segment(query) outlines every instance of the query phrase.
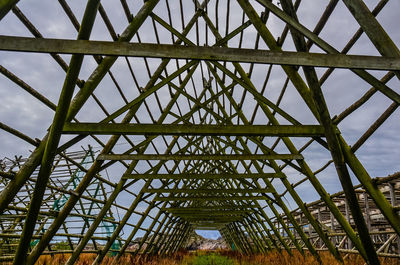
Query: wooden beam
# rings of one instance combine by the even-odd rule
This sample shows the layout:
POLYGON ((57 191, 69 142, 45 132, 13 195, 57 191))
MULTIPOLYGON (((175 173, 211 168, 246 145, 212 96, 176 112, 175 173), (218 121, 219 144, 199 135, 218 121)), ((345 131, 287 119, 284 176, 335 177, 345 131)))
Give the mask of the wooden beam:
POLYGON ((149 188, 150 189, 143 189, 143 192, 154 193, 175 193, 194 194, 199 193, 218 194, 216 193, 223 194, 236 194, 241 193, 245 194, 246 193, 269 193, 272 191, 269 189, 211 189, 213 188, 207 189, 202 188, 200 189, 171 189, 157 188, 153 189, 149 188))
POLYGON ((368 8, 364 1, 360 0, 342 0, 357 21, 365 33, 367 35, 374 45, 383 56, 392 57, 400 57, 400 51, 396 45, 386 32, 382 26, 368 8))
POLYGON ((281 125, 277 126, 269 125, 193 125, 171 124, 118 124, 86 123, 65 123, 63 130, 63 134, 92 134, 115 135, 188 135, 221 136, 274 136, 278 137, 282 136, 303 137, 312 136, 324 137, 324 130, 322 126, 318 125, 281 125))
POLYGON ((187 212, 173 213, 173 215, 181 217, 204 217, 210 217, 229 216, 240 216, 248 214, 248 212, 243 212, 225 211, 218 211, 214 212, 205 212, 207 213, 199 212, 187 212))
POLYGON ((210 206, 206 205, 208 206, 198 207, 188 207, 176 208, 172 207, 168 208, 161 208, 162 211, 167 211, 173 213, 191 211, 207 211, 226 210, 244 211, 248 212, 249 211, 253 211, 253 209, 258 207, 255 205, 235 205, 215 206, 210 206))
POLYGON ((265 196, 210 196, 194 197, 191 196, 187 197, 167 197, 155 198, 156 201, 207 201, 231 201, 235 200, 246 201, 263 200, 265 200, 269 199, 265 196))
POLYGON ((182 208, 183 211, 167 211, 172 213, 173 214, 177 215, 186 214, 200 214, 198 215, 207 214, 219 215, 230 214, 244 214, 251 213, 255 210, 219 210, 203 208, 202 210, 201 208, 197 210, 183 209, 182 208))
POLYGON ((240 216, 227 216, 223 217, 203 216, 205 217, 199 216, 186 216, 184 217, 180 217, 188 221, 198 221, 196 220, 203 221, 210 221, 221 222, 227 222, 240 221, 244 218, 240 216))
POLYGON ((178 161, 187 160, 284 160, 303 159, 303 156, 299 154, 273 154, 269 155, 259 154, 233 154, 229 155, 209 154, 203 154, 199 155, 195 154, 185 154, 181 155, 177 154, 102 154, 97 157, 97 160, 174 160, 178 161))
POLYGON ((187 174, 183 173, 181 174, 135 174, 123 175, 122 178, 129 179, 221 179, 226 178, 233 179, 256 178, 283 178, 284 176, 283 174, 273 173, 261 173, 263 174, 255 173, 246 173, 242 174, 234 173, 206 174, 208 173, 200 174, 187 174))
POLYGON ((0 0, 0 20, 2 20, 4 16, 6 16, 11 9, 20 1, 18 0, 0 0))
POLYGON ((96 41, 57 39, 31 38, 7 36, 0 36, 0 50, 28 52, 70 54, 102 55, 163 58, 190 59, 197 60, 220 61, 242 62, 268 64, 306 66, 327 67, 384 70, 400 70, 400 59, 394 58, 374 56, 312 53, 304 52, 291 52, 249 49, 236 48, 192 46, 161 44, 96 41))

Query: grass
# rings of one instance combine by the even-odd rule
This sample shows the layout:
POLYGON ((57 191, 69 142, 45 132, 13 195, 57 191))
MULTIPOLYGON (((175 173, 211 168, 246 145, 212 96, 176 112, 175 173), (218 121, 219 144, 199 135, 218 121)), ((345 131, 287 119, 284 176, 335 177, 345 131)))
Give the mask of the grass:
POLYGON ((224 256, 217 252, 210 252, 206 253, 198 252, 188 261, 188 265, 235 265, 235 261, 231 258, 227 256, 224 256))
MULTIPOLYGON (((133 264, 138 265, 265 265, 284 265, 288 264, 295 265, 313 265, 317 263, 310 253, 306 253, 305 258, 298 252, 294 251, 292 257, 285 251, 280 252, 276 251, 272 251, 266 254, 244 255, 236 251, 220 250, 215 251, 198 251, 192 252, 184 251, 180 251, 168 256, 161 256, 139 255, 135 256, 129 255, 125 255, 118 261, 118 265, 129 265, 133 264)), ((58 254, 56 255, 42 255, 35 265, 58 265, 65 264, 71 254, 58 254)), ((346 265, 365 265, 364 261, 359 255, 353 254, 343 256, 346 265)), ((82 254, 79 259, 75 264, 80 265, 90 265, 94 260, 97 254, 82 254)), ((329 252, 320 252, 321 258, 326 265, 341 265, 329 252)), ((380 258, 381 265, 400 265, 400 259, 390 258, 380 258)), ((110 265, 114 258, 112 257, 106 257, 101 265, 110 265)))

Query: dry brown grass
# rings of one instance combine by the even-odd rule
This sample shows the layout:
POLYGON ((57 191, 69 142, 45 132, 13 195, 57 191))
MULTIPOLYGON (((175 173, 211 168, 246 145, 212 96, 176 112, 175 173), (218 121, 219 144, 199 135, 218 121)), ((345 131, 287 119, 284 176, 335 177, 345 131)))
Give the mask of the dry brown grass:
MULTIPOLYGON (((288 264, 293 265, 312 265, 317 263, 310 253, 306 253, 305 258, 298 252, 294 251, 292 257, 285 251, 280 252, 276 251, 272 251, 267 254, 248 255, 244 255, 238 252, 222 250, 212 252, 219 255, 226 256, 233 260, 235 265, 284 265, 288 264)), ((196 256, 207 255, 211 252, 203 251, 192 252, 184 251, 180 251, 168 256, 159 256, 141 255, 135 256, 129 255, 125 255, 118 261, 118 265, 126 265, 130 264, 141 265, 192 265, 196 256)), ((58 254, 53 256, 47 255, 42 255, 36 264, 39 265, 56 265, 65 264, 71 254, 58 254)), ((365 263, 363 259, 358 255, 354 254, 346 255, 345 261, 345 265, 364 265, 365 263)), ((324 264, 329 265, 341 265, 329 252, 321 252, 320 254, 324 264)), ((82 254, 76 264, 79 265, 91 265, 97 254, 82 254)), ((392 258, 380 258, 381 262, 381 265, 400 265, 400 260, 392 258)), ((101 265, 110 265, 114 258, 112 257, 106 257, 101 265)))
MULTIPOLYGON (((143 255, 139 255, 135 256, 127 254, 120 258, 117 265, 126 265, 130 264, 141 265, 179 265, 184 264, 191 258, 192 254, 186 251, 180 251, 171 255, 162 257, 157 256, 143 255)), ((42 255, 35 264, 38 265, 59 265, 63 264, 67 261, 71 254, 57 254, 55 255, 42 255)), ((75 265, 90 265, 96 259, 96 254, 81 254, 75 265)), ((105 257, 101 265, 111 265, 114 259, 113 257, 105 257)))
MULTIPOLYGON (((238 265, 257 265, 261 264, 276 265, 284 265, 288 264, 295 265, 309 265, 318 264, 312 255, 308 251, 304 257, 297 251, 293 251, 293 256, 291 256, 285 251, 280 252, 276 251, 272 251, 267 254, 245 255, 238 252, 226 251, 221 253, 221 255, 226 255, 230 257, 236 261, 238 265)), ((343 255, 345 265, 364 265, 365 263, 364 259, 360 255, 356 254, 352 254, 348 255, 343 255)), ((319 252, 324 265, 341 265, 341 263, 336 260, 334 256, 327 252, 319 252)), ((381 265, 400 265, 400 260, 393 258, 380 258, 381 265)))

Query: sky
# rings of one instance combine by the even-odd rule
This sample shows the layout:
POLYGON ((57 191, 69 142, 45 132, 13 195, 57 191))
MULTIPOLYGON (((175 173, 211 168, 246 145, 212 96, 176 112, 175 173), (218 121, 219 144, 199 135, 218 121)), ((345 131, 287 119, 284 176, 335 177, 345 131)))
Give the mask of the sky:
MULTIPOLYGON (((0 122, 18 130, 32 138, 42 138, 50 125, 54 112, 45 106, 3 75, 0 75, 0 122)), ((48 54, 38 54, 7 52, 0 51, 0 64, 56 104, 66 74, 48 54)), ((356 153, 358 157, 372 177, 382 177, 399 171, 400 145, 400 110, 396 110, 356 153)), ((58 2, 53 0, 30 1, 22 0, 17 5, 44 37, 51 38, 75 39, 77 34, 58 2)), ((338 115, 363 95, 371 87, 348 69, 336 69, 322 87, 331 116, 338 115)), ((368 102, 340 123, 339 128, 344 138, 350 145, 354 144, 365 131, 386 109, 392 102, 378 91, 368 102)), ((340 51, 358 28, 356 22, 343 3, 339 1, 338 5, 319 36, 340 51)), ((281 103, 282 108, 304 124, 317 124, 315 119, 305 105, 293 86, 290 82, 281 103)), ((398 10, 400 10, 400 1, 390 1, 377 18, 397 46, 400 46, 400 32, 398 28, 398 10)), ((0 130, 0 158, 18 155, 27 156, 35 148, 5 131, 0 130)), ((110 77, 106 76, 95 91, 96 95, 106 108, 111 113, 123 105, 124 101, 117 93, 110 77)), ((134 82, 124 58, 119 58, 111 69, 128 99, 132 100, 140 94, 135 87, 134 82)), ((312 30, 329 1, 303 0, 298 12, 300 22, 312 30)), ((121 34, 128 23, 119 1, 103 0, 102 3, 117 33, 121 34)), ((32 37, 31 34, 11 11, 0 23, 0 35, 32 37)), ((330 158, 329 153, 314 142, 303 154, 307 162, 314 171, 323 166, 330 158)), ((281 67, 273 67, 265 95, 275 103, 285 81, 281 67)), ((106 117, 91 98, 76 117, 81 121, 98 121, 106 117)), ((215 13, 215 0, 210 0, 208 14, 213 21, 218 20, 220 32, 225 36, 226 18, 226 1, 220 1, 220 8, 215 13)), ((319 177, 327 191, 331 193, 341 190, 334 166, 330 165, 319 177)), ((380 55, 364 33, 349 53, 357 55, 380 55)), ((139 86, 145 86, 148 79, 147 69, 142 59, 129 58, 139 86)), ((242 23, 242 13, 235 1, 230 1, 229 30, 231 31, 242 23)), ((98 15, 90 40, 112 40, 102 21, 98 15)), ((147 20, 139 31, 141 42, 155 43, 156 39, 151 21, 147 20)), ((261 90, 268 66, 264 65, 255 65, 252 78, 257 89, 261 90)), ((96 63, 90 56, 86 55, 79 78, 85 81, 95 69, 96 63)), ((285 25, 277 18, 271 14, 267 24, 269 30, 277 39, 285 25)), ((318 199, 317 193, 313 192, 309 183, 305 183, 297 188, 298 193, 308 202, 318 199)), ((181 31, 182 26, 178 1, 169 1, 174 26, 181 31)), ((242 46, 253 49, 256 31, 252 26, 245 30, 242 46)), ((83 1, 67 1, 79 22, 84 12, 83 1)), ((254 108, 255 100, 250 96, 246 96, 242 110, 248 117, 254 108)), ((186 24, 193 14, 193 5, 191 1, 183 1, 185 12, 183 19, 186 24)), ((167 21, 168 17, 165 11, 167 7, 165 0, 155 8, 155 14, 167 21)), ((202 85, 201 72, 198 68, 196 72, 195 85, 187 89, 193 94, 202 85)), ((108 174, 117 181, 123 168, 120 164, 108 169, 108 174)), ((164 87, 157 92, 164 107, 169 99, 169 90, 164 87)), ((288 166, 285 170, 291 182, 304 177, 288 166)), ((171 43, 170 34, 159 27, 159 38, 161 43, 171 43)), ((138 112, 138 119, 142 122, 152 122, 144 106, 138 112)), ((159 112, 155 98, 149 96, 148 106, 156 117, 159 112)), ((395 77, 386 84, 400 94, 399 80, 395 77)), ((200 36, 199 45, 206 44, 204 21, 200 25, 200 36)), ((143 1, 127 1, 134 15, 143 1)), ((148 66, 152 73, 160 63, 160 59, 149 59, 148 66)), ((99 150, 100 146, 91 140, 86 139, 73 148, 91 144, 99 150)), ((255 124, 263 124, 267 121, 260 110, 255 119, 255 124)), ((290 38, 283 46, 284 51, 294 51, 293 43, 290 38)), ((129 147, 121 140, 114 150, 122 152, 129 147)), ((228 47, 237 47, 240 40, 238 36, 228 43, 228 47)), ((373 0, 365 0, 371 11, 379 1, 373 0)), ((368 71, 379 79, 386 73, 382 71, 368 71)), ((217 232, 203 231, 202 236, 218 237, 217 232)), ((305 139, 292 139, 298 148, 305 143, 305 139)), ((188 39, 195 41, 196 34, 193 29, 188 35, 188 39)), ((240 99, 242 89, 237 89, 233 97, 240 99)), ((251 1, 258 12, 264 11, 255 1, 251 1)), ((188 109, 187 103, 180 98, 182 110, 188 109)), ((169 72, 176 70, 176 65, 170 63, 168 67, 169 72)), ((321 76, 327 69, 317 68, 317 75, 321 76)), ((212 45, 215 40, 209 32, 208 44, 212 45)), ((286 149, 281 143, 276 149, 285 153, 286 149)), ((145 171, 148 166, 139 164, 138 171, 145 171)), ((290 197, 287 202, 291 208, 296 208, 290 197)), ((60 55, 68 64, 70 55, 60 55)), ((276 182, 277 191, 283 191, 283 186, 276 182)), ((311 52, 322 52, 319 48, 313 46, 311 52)), ((144 138, 132 137, 132 141, 136 143, 144 138)), ((161 149, 165 149, 161 140, 157 140, 161 149)), ((266 44, 260 43, 260 49, 267 49, 266 44)), ((244 69, 248 69, 249 65, 243 64, 244 69)), ((69 137, 63 137, 62 142, 66 141, 69 137)), ((99 137, 105 141, 108 137, 99 137)), ((354 184, 358 183, 353 176, 354 184)), ((137 36, 132 41, 137 42, 137 36)))
POLYGON ((220 235, 219 231, 213 230, 195 230, 196 233, 201 236, 206 238, 210 238, 215 240, 221 237, 221 233, 220 235))

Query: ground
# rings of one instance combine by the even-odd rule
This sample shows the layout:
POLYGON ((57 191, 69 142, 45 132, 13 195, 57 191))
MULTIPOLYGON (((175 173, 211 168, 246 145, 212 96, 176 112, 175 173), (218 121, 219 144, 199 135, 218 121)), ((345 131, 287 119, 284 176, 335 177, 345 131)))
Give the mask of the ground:
MULTIPOLYGON (((288 264, 295 265, 306 265, 317 264, 314 258, 308 253, 304 257, 296 251, 293 256, 288 255, 284 250, 280 253, 277 251, 272 251, 266 254, 248 255, 244 255, 236 251, 219 250, 211 251, 205 251, 200 250, 196 251, 181 251, 177 252, 172 255, 163 257, 157 256, 143 256, 145 255, 132 256, 126 255, 119 260, 118 265, 126 265, 130 264, 143 265, 266 265, 284 265, 288 264)), ((68 258, 68 254, 63 255, 49 256, 42 256, 37 263, 37 265, 55 265, 64 264, 68 258)), ((343 255, 345 263, 345 265, 364 265, 365 261, 358 255, 350 254, 352 255, 343 255)), ((340 263, 335 260, 333 256, 326 252, 320 252, 323 264, 332 265, 339 265, 340 263)), ((82 254, 76 265, 91 264, 95 257, 95 254, 82 254)), ((381 265, 400 265, 400 260, 391 258, 381 258, 381 265)), ((108 257, 104 260, 103 265, 110 265, 113 261, 113 257, 108 257)))

